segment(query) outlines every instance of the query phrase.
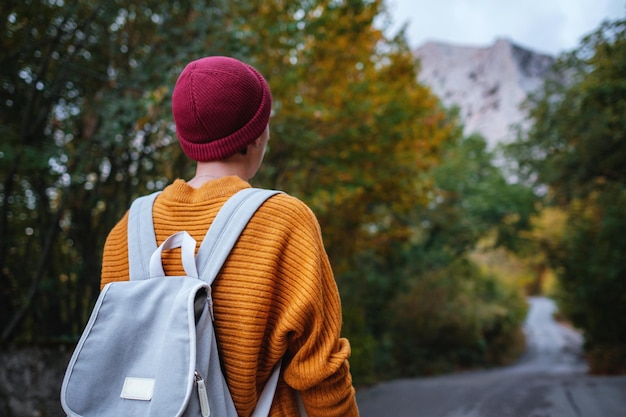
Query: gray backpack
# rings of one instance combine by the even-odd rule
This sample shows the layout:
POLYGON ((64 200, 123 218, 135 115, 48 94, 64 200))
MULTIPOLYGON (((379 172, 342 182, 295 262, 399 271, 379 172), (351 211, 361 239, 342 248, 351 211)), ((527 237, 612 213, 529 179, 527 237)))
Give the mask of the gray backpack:
MULTIPOLYGON (((61 391, 61 404, 68 416, 133 417, 159 417, 191 416, 238 417, 222 372, 212 321, 211 285, 240 234, 257 208, 277 191, 248 188, 237 193, 222 207, 206 235, 194 260, 196 241, 185 231, 172 235, 157 248, 152 219, 152 206, 158 192, 133 201, 129 214, 128 235, 130 281, 110 283, 103 288, 67 368, 61 391), (181 254, 186 276, 164 276, 161 259, 161 251, 181 246, 181 254)), ((277 363, 256 407, 253 417, 268 416, 281 368, 277 363)))

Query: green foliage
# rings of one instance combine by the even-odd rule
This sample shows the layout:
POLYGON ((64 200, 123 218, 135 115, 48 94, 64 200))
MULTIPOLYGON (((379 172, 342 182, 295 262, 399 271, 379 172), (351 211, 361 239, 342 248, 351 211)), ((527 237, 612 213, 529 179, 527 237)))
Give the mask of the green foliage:
POLYGON ((501 170, 494 165, 494 153, 487 150, 484 139, 478 136, 462 137, 457 133, 457 138, 446 143, 439 164, 432 169, 432 187, 429 192, 429 204, 415 207, 411 220, 413 226, 411 238, 400 247, 393 247, 394 255, 376 262, 373 255, 359 261, 368 266, 367 286, 358 292, 358 298, 367 302, 368 321, 378 342, 378 356, 388 360, 383 366, 376 367, 381 377, 391 377, 441 373, 466 368, 503 364, 515 359, 525 344, 520 328, 527 310, 520 289, 506 284, 503 280, 479 271, 477 267, 466 260, 480 242, 495 235, 493 245, 514 248, 518 245, 516 235, 529 227, 535 199, 528 187, 507 183, 501 170))
POLYGON ((133 196, 164 184, 162 164, 183 170, 175 152, 166 149, 173 140, 167 97, 179 68, 192 54, 228 52, 223 47, 228 44, 216 2, 182 1, 79 1, 61 2, 32 1, 28 2, 4 2, 1 7, 0 108, 0 130, 3 134, 0 169, 0 316, 2 340, 21 339, 26 341, 72 338, 81 331, 99 286, 100 254, 107 232, 123 214, 133 196))
POLYGON ((480 240, 491 234, 495 235, 494 245, 514 249, 519 245, 518 234, 522 231, 530 228, 530 220, 535 211, 535 197, 531 189, 520 184, 514 184, 507 182, 502 171, 494 165, 495 154, 487 149, 484 139, 478 136, 471 136, 448 143, 442 158, 442 163, 433 170, 434 186, 433 194, 430 205, 420 212, 423 241, 418 250, 418 254, 422 259, 423 264, 438 269, 449 264, 459 257, 474 249, 480 240))
MULTIPOLYGON (((560 286, 559 299, 562 310, 584 332, 592 372, 626 372, 626 315, 624 309, 626 298, 626 270, 623 265, 626 223, 624 212, 626 181, 626 49, 626 20, 603 23, 598 30, 585 38, 578 49, 561 57, 556 68, 556 77, 548 82, 529 104, 530 114, 535 126, 508 150, 519 163, 521 174, 533 179, 536 185, 547 187, 546 204, 555 204, 566 216, 561 231, 535 233, 535 242, 543 246, 549 262, 557 273, 560 286)), ((544 223, 545 228, 555 228, 544 223)))
POLYGON ((526 178, 535 177, 535 183, 549 185, 554 197, 561 204, 593 192, 598 184, 608 181, 622 182, 626 176, 626 120, 623 116, 626 112, 626 82, 624 76, 626 72, 626 20, 612 23, 606 23, 596 32, 586 37, 578 49, 561 57, 555 66, 554 77, 546 82, 543 89, 533 96, 528 104, 533 127, 508 149, 518 162, 521 174, 526 178))
POLYGON ((626 228, 626 184, 613 184, 583 201, 573 202, 569 207, 569 221, 563 241, 560 257, 554 261, 560 268, 560 290, 558 299, 563 312, 578 327, 584 330, 586 346, 593 371, 605 373, 626 373, 626 351, 623 347, 626 341, 626 266, 623 261, 626 250, 626 240, 623 235, 626 228), (609 363, 603 358, 607 352, 611 352, 612 358, 609 363))
POLYGON ((391 304, 392 316, 389 333, 396 370, 403 376, 432 374, 480 366, 504 364, 517 357, 520 352, 520 327, 526 312, 526 303, 519 291, 508 288, 492 276, 484 275, 470 262, 459 260, 446 267, 415 278, 409 291, 399 294, 391 304))
MULTIPOLYGON (((494 155, 486 149, 484 140, 478 136, 448 141, 440 164, 433 169, 429 204, 414 206, 413 212, 404 218, 411 227, 406 239, 393 241, 385 250, 374 249, 357 254, 354 271, 342 275, 345 290, 344 303, 350 307, 346 330, 352 339, 367 341, 367 351, 357 351, 352 360, 355 379, 366 382, 374 376, 382 378, 446 372, 457 369, 506 363, 516 357, 524 346, 521 324, 524 318, 525 306, 520 289, 479 270, 465 260, 486 237, 516 234, 527 227, 535 198, 528 188, 506 182, 501 171, 493 163, 494 155), (358 326, 350 326, 353 317, 358 317, 358 326)), ((501 239, 497 246, 514 241, 501 239)))

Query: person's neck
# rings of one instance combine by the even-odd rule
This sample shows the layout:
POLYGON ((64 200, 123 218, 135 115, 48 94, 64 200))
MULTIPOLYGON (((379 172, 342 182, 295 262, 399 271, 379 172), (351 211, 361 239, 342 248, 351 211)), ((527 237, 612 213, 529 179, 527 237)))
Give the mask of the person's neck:
POLYGON ((204 183, 227 176, 236 176, 248 182, 245 166, 234 161, 211 161, 209 162, 198 162, 198 163, 194 177, 187 181, 188 184, 195 188, 201 187, 204 183))

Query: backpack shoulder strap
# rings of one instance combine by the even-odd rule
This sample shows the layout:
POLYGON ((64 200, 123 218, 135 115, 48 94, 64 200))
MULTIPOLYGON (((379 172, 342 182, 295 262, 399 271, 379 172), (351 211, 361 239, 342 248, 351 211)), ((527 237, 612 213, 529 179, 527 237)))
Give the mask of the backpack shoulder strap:
MULTIPOLYGON (((266 200, 281 191, 252 188, 247 188, 238 192, 229 199, 219 211, 206 234, 196 256, 196 263, 199 277, 210 285, 214 281, 222 266, 246 225, 257 210, 266 200)), ((274 368, 260 396, 254 411, 251 417, 268 417, 276 390, 281 369, 281 361, 274 368)))
POLYGON ((160 191, 136 199, 132 202, 129 213, 127 236, 128 242, 129 268, 130 280, 137 280, 146 279, 149 275, 149 261, 152 254, 157 248, 157 243, 155 235, 152 213, 153 204, 156 198, 160 193, 160 191))
MULTIPOLYGON (((199 276, 208 283, 212 283, 242 231, 258 208, 270 197, 281 192, 276 190, 268 190, 256 188, 248 188, 240 191, 231 197, 220 210, 208 231, 199 249, 196 259, 199 276)), ((129 273, 131 280, 146 279, 149 275, 149 263, 151 255, 156 251, 158 247, 155 235, 152 213, 153 204, 160 191, 135 199, 131 205, 129 213, 128 228, 129 273)))
POLYGON ((239 236, 257 209, 270 197, 281 192, 276 190, 268 190, 256 188, 247 188, 238 192, 228 200, 220 210, 206 234, 196 256, 196 261, 199 277, 211 285, 221 268, 223 263, 228 256, 239 236))

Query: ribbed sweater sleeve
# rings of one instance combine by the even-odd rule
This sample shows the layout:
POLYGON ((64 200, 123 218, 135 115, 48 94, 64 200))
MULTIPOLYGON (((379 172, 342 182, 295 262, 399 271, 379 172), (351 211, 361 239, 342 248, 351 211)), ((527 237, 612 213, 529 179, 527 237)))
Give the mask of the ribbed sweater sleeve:
MULTIPOLYGON (((319 224, 310 209, 300 201, 284 193, 271 198, 257 211, 235 245, 213 285, 215 327, 225 374, 239 416, 250 416, 275 363, 283 360, 283 369, 270 417, 298 416, 295 392, 299 392, 309 417, 359 416, 348 363, 350 348, 348 341, 341 337, 341 307, 338 290, 323 246, 319 224)), ((171 234, 185 229, 200 243, 224 201, 238 190, 250 185, 232 176, 208 183, 196 190, 180 180, 167 187, 157 199, 153 211, 156 238, 159 245, 171 234)), ((127 214, 110 233, 105 244, 101 282, 103 287, 109 282, 128 279, 127 228, 127 214)), ((163 265, 167 275, 183 275, 179 250, 164 252, 163 265)))

